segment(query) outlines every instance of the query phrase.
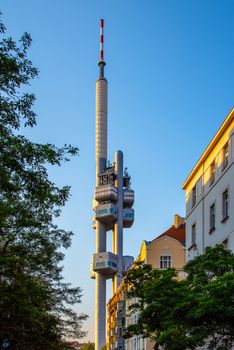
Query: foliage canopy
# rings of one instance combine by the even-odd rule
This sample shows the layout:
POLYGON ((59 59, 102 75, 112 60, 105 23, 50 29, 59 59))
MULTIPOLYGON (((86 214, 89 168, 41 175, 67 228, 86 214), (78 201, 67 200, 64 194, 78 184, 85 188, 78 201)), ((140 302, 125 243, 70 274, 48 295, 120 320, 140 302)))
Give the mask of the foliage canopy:
POLYGON ((83 346, 80 350, 94 350, 95 348, 94 343, 89 342, 83 346))
POLYGON ((54 218, 59 216, 62 208, 69 197, 70 188, 67 186, 60 188, 50 181, 47 171, 47 165, 54 165, 59 166, 77 153, 78 149, 69 145, 58 147, 52 144, 42 144, 34 143, 21 134, 25 127, 32 127, 36 125, 36 116, 33 110, 35 96, 27 91, 30 80, 38 76, 38 72, 28 57, 28 50, 31 44, 31 36, 25 32, 17 44, 12 38, 4 38, 6 29, 0 21, 0 33, 3 38, 0 42, 0 191, 0 296, 0 346, 4 340, 10 343, 9 349, 65 349, 64 338, 71 336, 82 337, 84 333, 81 328, 83 320, 88 316, 74 312, 71 306, 81 302, 81 288, 72 288, 70 284, 63 282, 61 261, 65 257, 61 250, 70 246, 72 233, 59 228, 54 223, 54 218))
POLYGON ((151 265, 141 264, 135 269, 129 271, 126 278, 128 298, 136 298, 137 302, 131 305, 131 310, 139 315, 137 323, 129 326, 126 331, 125 338, 130 337, 135 334, 145 337, 150 337, 155 343, 155 349, 162 345, 165 350, 173 350, 194 349, 207 343, 208 349, 231 349, 234 344, 234 255, 220 244, 212 248, 206 248, 203 254, 188 262, 184 269, 187 274, 186 280, 178 280, 174 269, 161 270, 153 269, 151 265))

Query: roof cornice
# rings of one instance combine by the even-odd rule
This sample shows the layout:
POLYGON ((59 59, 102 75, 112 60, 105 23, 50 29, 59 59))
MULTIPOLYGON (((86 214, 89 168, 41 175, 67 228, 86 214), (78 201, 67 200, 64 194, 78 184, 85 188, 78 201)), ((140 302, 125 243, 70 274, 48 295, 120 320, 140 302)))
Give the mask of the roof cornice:
POLYGON ((190 173, 186 179, 182 187, 182 189, 186 189, 187 186, 191 180, 194 176, 196 172, 201 165, 210 153, 221 137, 230 124, 234 118, 234 107, 233 107, 224 121, 207 147, 190 173))

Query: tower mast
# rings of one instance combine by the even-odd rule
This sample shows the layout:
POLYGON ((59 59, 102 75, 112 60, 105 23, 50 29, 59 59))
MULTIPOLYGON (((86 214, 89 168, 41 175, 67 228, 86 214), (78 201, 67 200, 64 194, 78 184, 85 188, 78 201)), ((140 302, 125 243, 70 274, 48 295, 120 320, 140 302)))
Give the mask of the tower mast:
MULTIPOLYGON (((96 82, 96 188, 99 188, 100 184, 100 179, 99 175, 105 170, 107 157, 107 92, 108 84, 106 79, 104 76, 104 66, 105 66, 103 45, 104 43, 104 20, 100 19, 100 57, 98 65, 100 69, 99 76, 96 82)), ((95 350, 100 350, 105 343, 106 310, 106 277, 104 274, 96 272, 95 306, 95 350)), ((96 254, 102 253, 106 252, 106 228, 104 224, 96 220, 96 254)))
POLYGON ((113 292, 115 292, 122 279, 127 266, 134 262, 132 257, 123 257, 123 227, 131 227, 134 220, 134 211, 132 207, 134 200, 134 191, 130 189, 130 177, 127 172, 123 173, 123 153, 120 151, 115 152, 114 163, 107 166, 107 102, 108 82, 104 75, 104 69, 105 65, 104 56, 104 20, 100 19, 100 41, 99 76, 96 82, 96 184, 94 196, 93 207, 95 214, 93 226, 96 232, 96 251, 93 256, 93 260, 91 278, 95 278, 96 282, 95 295, 95 350, 99 350, 106 344, 106 279, 112 279, 113 292), (108 230, 112 230, 112 252, 106 252, 106 236, 108 230))

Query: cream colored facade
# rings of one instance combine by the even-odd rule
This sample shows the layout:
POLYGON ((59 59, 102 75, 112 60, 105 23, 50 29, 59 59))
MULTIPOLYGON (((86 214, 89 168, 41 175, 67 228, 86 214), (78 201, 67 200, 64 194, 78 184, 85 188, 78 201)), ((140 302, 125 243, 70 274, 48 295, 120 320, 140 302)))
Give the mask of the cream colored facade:
MULTIPOLYGON (((171 257, 171 267, 175 268, 178 272, 178 276, 184 278, 183 267, 185 264, 185 249, 183 245, 172 237, 165 236, 158 239, 153 240, 152 242, 148 243, 148 250, 146 258, 145 263, 151 264, 155 268, 161 269, 160 262, 162 257, 169 256, 171 257)), ((145 241, 143 244, 147 244, 145 241)))
POLYGON ((186 191, 186 247, 187 261, 202 253, 206 247, 221 243, 225 244, 230 250, 234 251, 234 107, 232 109, 200 158, 187 178, 182 188, 186 191))
MULTIPOLYGON (((150 264, 155 268, 160 269, 170 267, 172 267, 176 269, 178 273, 178 278, 181 279, 185 277, 183 270, 183 266, 185 265, 185 226, 184 219, 177 215, 175 215, 174 225, 173 225, 165 232, 150 242, 144 241, 142 243, 140 253, 135 262, 143 261, 142 262, 150 264)), ((137 322, 138 315, 137 312, 129 311, 129 306, 136 301, 128 298, 127 300, 124 294, 124 280, 123 280, 116 292, 109 301, 107 305, 107 312, 108 316, 107 321, 107 348, 111 350, 117 349, 120 350, 153 350, 154 344, 148 339, 144 339, 140 337, 133 337, 125 341, 122 336, 125 328, 126 327, 137 322)))

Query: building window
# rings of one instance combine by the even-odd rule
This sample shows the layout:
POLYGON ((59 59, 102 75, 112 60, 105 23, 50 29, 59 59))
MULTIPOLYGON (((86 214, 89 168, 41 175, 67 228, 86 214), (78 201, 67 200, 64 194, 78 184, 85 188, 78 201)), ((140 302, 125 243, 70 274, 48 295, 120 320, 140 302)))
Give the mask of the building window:
POLYGON ((228 239, 225 239, 222 243, 225 249, 226 248, 227 250, 228 246, 228 239))
POLYGON ((228 217, 228 209, 229 205, 228 201, 229 201, 228 191, 227 189, 223 192, 222 199, 222 205, 223 217, 223 221, 227 219, 228 217))
POLYGON ((210 187, 215 181, 216 165, 214 160, 211 164, 210 169, 210 187))
POLYGON ((194 186, 192 190, 192 207, 194 207, 196 203, 196 186, 194 186))
POLYGON ((160 269, 164 269, 172 267, 171 266, 171 256, 160 256, 160 269))
POLYGON ((192 245, 196 244, 196 224, 194 223, 191 228, 191 243, 192 245))
POLYGON ((228 163, 228 141, 223 148, 223 169, 225 169, 227 167, 228 163))
POLYGON ((213 203, 210 207, 210 232, 212 232, 215 228, 215 203, 213 203))
POLYGON ((119 338, 122 338, 122 328, 119 328, 119 338))

